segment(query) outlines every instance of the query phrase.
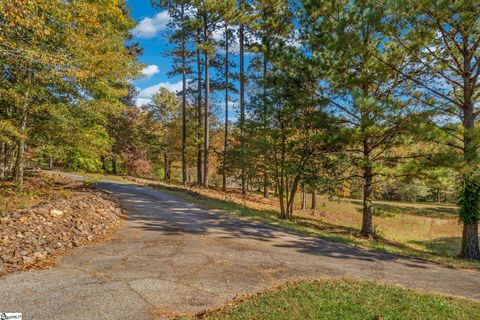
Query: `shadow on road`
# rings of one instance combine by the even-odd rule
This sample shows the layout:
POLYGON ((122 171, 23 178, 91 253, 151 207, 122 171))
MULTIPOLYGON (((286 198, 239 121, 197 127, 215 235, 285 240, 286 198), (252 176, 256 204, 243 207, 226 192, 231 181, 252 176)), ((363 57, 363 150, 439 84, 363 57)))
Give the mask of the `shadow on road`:
POLYGON ((135 223, 135 227, 154 232, 161 232, 168 235, 175 235, 188 233, 193 234, 214 236, 225 239, 247 239, 270 243, 273 247, 293 249, 311 255, 324 256, 336 258, 344 264, 349 259, 354 259, 360 261, 395 261, 411 268, 428 268, 429 264, 424 264, 421 260, 410 258, 399 258, 389 254, 364 250, 358 248, 313 237, 294 231, 276 228, 268 225, 242 220, 238 218, 213 212, 196 204, 187 201, 171 194, 135 185, 128 185, 109 182, 102 182, 99 187, 116 193, 122 204, 129 210, 129 220, 135 223))

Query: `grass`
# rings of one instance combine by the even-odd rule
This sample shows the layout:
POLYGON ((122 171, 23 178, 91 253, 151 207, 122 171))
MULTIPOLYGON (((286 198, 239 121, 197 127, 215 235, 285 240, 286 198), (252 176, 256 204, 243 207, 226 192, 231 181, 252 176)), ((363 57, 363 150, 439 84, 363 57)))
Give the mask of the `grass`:
POLYGON ((480 303, 462 299, 452 298, 407 290, 395 285, 383 285, 370 281, 336 280, 322 280, 320 281, 307 281, 291 284, 255 295, 238 299, 219 309, 198 314, 193 318, 202 319, 273 319, 277 320, 288 319, 345 319, 396 319, 400 320, 413 319, 480 319, 480 303))

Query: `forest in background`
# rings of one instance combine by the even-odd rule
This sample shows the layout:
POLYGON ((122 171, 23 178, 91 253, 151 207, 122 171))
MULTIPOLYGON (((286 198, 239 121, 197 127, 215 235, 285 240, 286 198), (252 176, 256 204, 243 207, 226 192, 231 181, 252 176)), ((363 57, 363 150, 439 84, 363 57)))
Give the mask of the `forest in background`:
POLYGON ((480 10, 474 1, 347 1, 227 0, 153 1, 151 5, 170 14, 168 38, 174 60, 170 73, 182 77, 184 87, 178 94, 162 88, 146 106, 135 107, 136 90, 131 83, 142 67, 138 60, 141 49, 130 33, 135 24, 123 0, 44 1, 14 0, 0 2, 0 62, 2 66, 0 85, 0 178, 15 181, 21 191, 25 165, 52 166, 90 172, 103 172, 180 181, 181 183, 240 190, 243 194, 259 191, 264 197, 279 196, 281 218, 291 218, 296 194, 309 192, 362 199, 362 235, 373 235, 372 204, 373 199, 458 203, 463 232, 461 256, 479 259, 478 232, 480 185, 478 166, 478 131, 475 126, 480 94, 480 10))

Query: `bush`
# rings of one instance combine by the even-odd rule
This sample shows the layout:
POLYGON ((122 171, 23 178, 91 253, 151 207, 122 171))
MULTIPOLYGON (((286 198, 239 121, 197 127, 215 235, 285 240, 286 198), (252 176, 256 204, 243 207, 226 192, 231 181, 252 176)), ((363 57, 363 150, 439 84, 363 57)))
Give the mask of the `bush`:
POLYGON ((85 176, 84 185, 87 187, 92 188, 90 187, 94 187, 100 182, 100 178, 97 176, 91 175, 87 175, 85 176))

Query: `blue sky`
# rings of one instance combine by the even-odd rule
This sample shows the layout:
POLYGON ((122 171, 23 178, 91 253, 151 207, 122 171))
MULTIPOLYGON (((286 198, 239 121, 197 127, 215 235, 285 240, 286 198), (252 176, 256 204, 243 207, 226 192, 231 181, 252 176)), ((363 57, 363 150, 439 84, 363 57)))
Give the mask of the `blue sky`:
MULTIPOLYGON (((169 77, 168 74, 172 67, 172 60, 166 55, 170 47, 167 34, 168 30, 169 15, 166 11, 162 11, 152 7, 149 0, 127 0, 127 4, 130 8, 132 17, 136 20, 137 25, 132 31, 135 41, 139 43, 143 49, 143 53, 139 58, 141 63, 145 66, 143 70, 143 77, 134 80, 134 84, 139 92, 136 103, 138 107, 150 102, 152 97, 162 86, 172 91, 180 91, 182 87, 180 75, 173 77, 169 77)), ((224 110, 225 102, 224 93, 218 91, 211 94, 211 111, 221 118, 224 118, 224 110)), ((231 92, 229 99, 229 121, 237 121, 238 95, 231 92)), ((238 56, 239 44, 237 39, 237 43, 230 47, 230 59, 236 62, 237 68, 230 68, 231 71, 238 71, 238 56)), ((219 40, 224 37, 224 29, 214 31, 213 38, 219 40)), ((248 65, 252 56, 249 52, 246 52, 245 59, 245 69, 248 70, 248 65)), ((249 41, 260 41, 250 34, 249 41)), ((212 78, 215 76, 212 68, 210 75, 212 78)), ((237 85, 239 81, 235 81, 237 85)))
POLYGON ((174 91, 181 88, 180 77, 168 77, 167 73, 171 68, 171 62, 169 58, 164 56, 168 48, 168 41, 165 36, 169 16, 166 12, 162 12, 152 7, 149 0, 128 0, 127 3, 130 7, 132 16, 137 22, 137 26, 132 32, 136 41, 140 43, 144 51, 139 61, 144 64, 143 77, 135 80, 134 84, 139 91, 137 103, 139 105, 147 103, 152 94, 156 92, 162 86, 174 91))

